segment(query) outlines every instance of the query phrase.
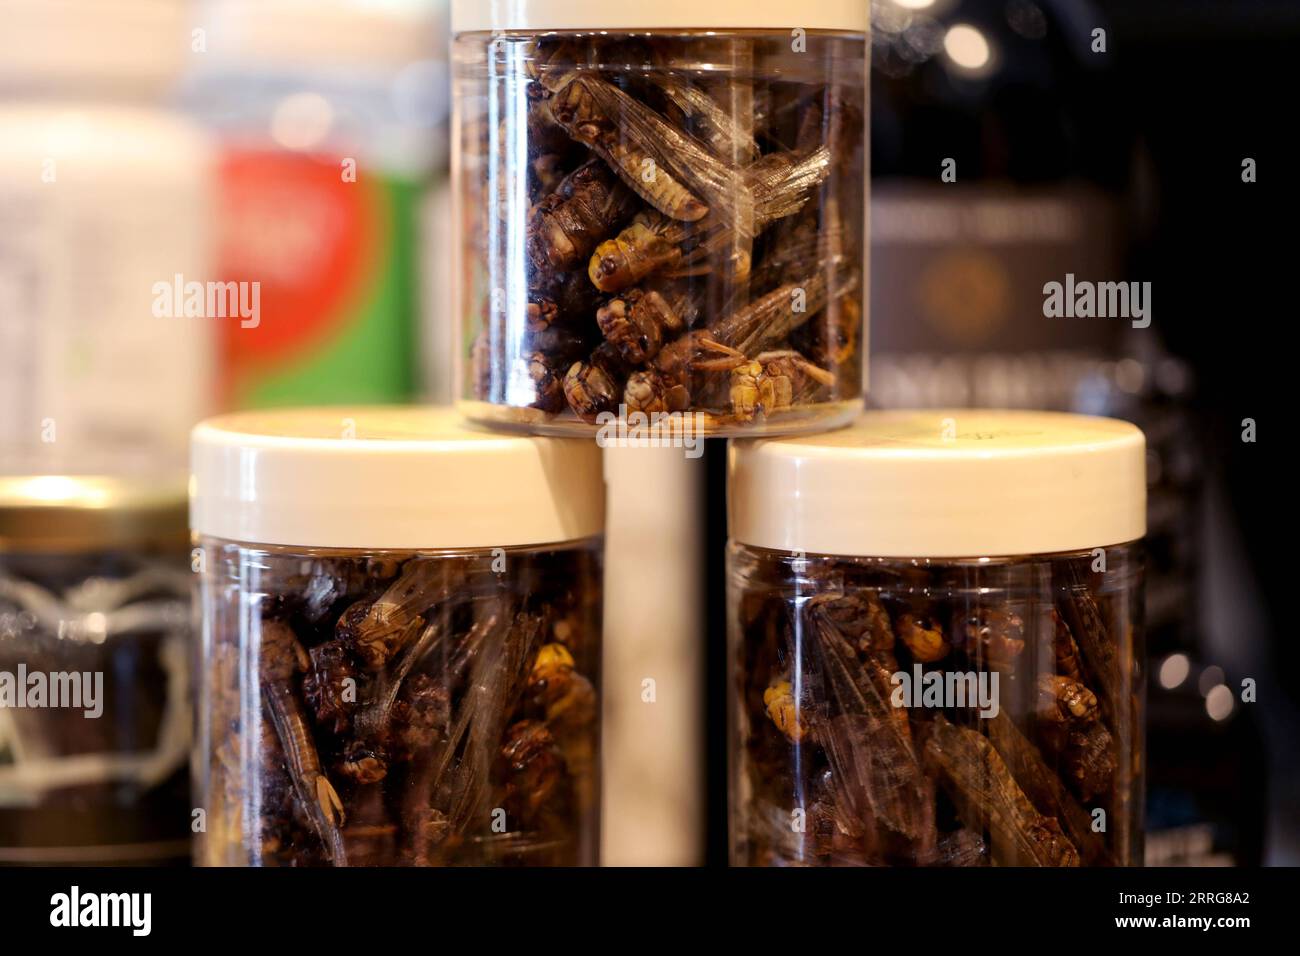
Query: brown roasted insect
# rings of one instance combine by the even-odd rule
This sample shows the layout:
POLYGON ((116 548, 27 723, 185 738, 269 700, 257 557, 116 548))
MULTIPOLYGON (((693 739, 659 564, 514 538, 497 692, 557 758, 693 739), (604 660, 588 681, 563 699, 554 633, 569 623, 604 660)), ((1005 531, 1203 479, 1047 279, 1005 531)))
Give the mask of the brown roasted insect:
POLYGON ((629 363, 641 364, 655 358, 664 343, 680 334, 694 322, 699 312, 698 294, 682 286, 671 284, 660 287, 632 288, 612 299, 596 312, 597 322, 606 340, 612 343, 629 363))
POLYGON ((554 344, 549 341, 556 333, 563 333, 578 339, 594 325, 593 319, 600 302, 600 295, 581 272, 557 272, 543 269, 541 278, 528 292, 529 299, 526 311, 525 326, 530 334, 529 344, 536 349, 545 349, 554 344))
MULTIPOLYGON (((621 233, 597 245, 587 268, 592 283, 604 292, 618 292, 657 272, 692 271, 689 267, 704 261, 709 271, 720 271, 719 258, 726 258, 736 276, 748 274, 751 268, 747 257, 732 259, 719 255, 735 242, 736 223, 719 216, 691 227, 658 210, 640 212, 621 233)), ((757 234, 774 222, 798 212, 806 203, 810 193, 824 178, 827 172, 826 151, 821 149, 803 157, 790 153, 768 155, 743 173, 752 199, 752 220, 741 236, 757 234)))
POLYGON ((311 662, 291 628, 283 622, 263 619, 261 630, 260 670, 262 696, 276 729, 300 802, 313 824, 328 856, 336 866, 346 866, 347 859, 340 828, 344 820, 343 805, 336 791, 322 771, 315 744, 298 700, 294 683, 295 675, 307 668, 311 662))
POLYGON ((1115 745, 1109 730, 1099 721, 1080 725, 1041 721, 1038 725, 1038 738, 1045 751, 1059 759, 1062 767, 1062 775, 1081 800, 1088 801, 1099 795, 1110 791, 1116 766, 1115 745))
POLYGON ((1004 710, 987 722, 988 738, 1025 794, 1043 815, 1056 818, 1069 838, 1079 851, 1084 865, 1108 865, 1112 860, 1101 835, 1093 830, 1091 817, 1069 792, 1057 773, 1048 766, 1039 750, 1017 727, 1004 710))
POLYGON ((760 413, 768 415, 788 409, 795 405, 810 404, 823 400, 835 383, 835 373, 816 365, 795 350, 777 350, 761 353, 753 360, 732 370, 731 405, 733 416, 739 421, 750 421, 760 413))
POLYGON ((348 744, 336 766, 339 773, 358 785, 366 785, 378 782, 386 776, 388 769, 387 760, 381 751, 360 741, 353 741, 348 744))
POLYGON ((825 693, 837 713, 818 728, 818 738, 828 758, 843 803, 856 819, 867 822, 904 843, 909 859, 925 863, 934 857, 936 839, 932 789, 913 749, 905 710, 890 705, 888 663, 893 651, 871 645, 865 668, 854 647, 871 631, 853 611, 864 609, 860 597, 830 593, 812 598, 806 610, 825 693))
POLYGON ((941 660, 948 654, 950 647, 944 638, 940 624, 929 616, 904 613, 898 616, 897 627, 899 638, 910 651, 914 659, 923 663, 931 663, 941 660))
MULTIPOLYGON (((813 313, 824 307, 830 295, 825 271, 818 270, 800 284, 786 284, 727 315, 708 328, 689 332, 664 346, 649 368, 639 371, 629 378, 624 398, 629 410, 648 412, 680 410, 688 406, 693 393, 702 392, 712 375, 726 375, 784 339, 813 313)), ((846 294, 856 285, 856 277, 847 276, 835 287, 834 296, 846 294)), ((720 384, 725 390, 730 384, 725 378, 720 384)))
POLYGON ((790 680, 779 680, 770 686, 762 695, 767 714, 777 728, 791 743, 799 743, 809 734, 808 728, 799 720, 799 708, 790 680))
POLYGON ((552 103, 552 114, 571 136, 601 156, 628 186, 659 211, 674 219, 691 222, 701 220, 710 210, 709 198, 734 208, 735 196, 749 197, 747 190, 740 178, 687 135, 675 129, 659 115, 612 84, 594 76, 574 73, 556 93, 552 103), (707 191, 709 199, 700 198, 694 190, 707 191))
POLYGON ((568 174, 556 189, 537 204, 529 218, 526 243, 529 256, 536 268, 571 271, 588 258, 598 242, 634 212, 637 204, 636 196, 610 170, 600 159, 592 159, 568 174))
POLYGON ((500 754, 506 786, 507 819, 517 820, 525 828, 535 827, 546 810, 558 811, 560 807, 547 807, 554 801, 564 801, 568 777, 563 756, 546 725, 538 721, 522 720, 510 726, 506 731, 500 754))
POLYGON ((357 675, 355 663, 349 651, 341 641, 334 639, 310 650, 310 667, 303 679, 304 697, 316 723, 336 735, 346 733, 350 725, 352 708, 356 705, 357 675))
POLYGON ((1057 672, 1076 681, 1082 681, 1083 679, 1078 646, 1059 612, 1054 609, 1051 613, 1054 627, 1053 649, 1057 672))
POLYGON ((526 686, 525 695, 530 704, 544 716, 547 728, 553 736, 574 779, 574 790, 579 806, 583 811, 595 805, 595 758, 593 729, 598 719, 599 706, 595 688, 587 678, 576 670, 573 657, 563 644, 551 643, 541 646, 526 686))
POLYGON ((989 831, 992 837, 991 848, 994 859, 1002 865, 1079 866, 1080 860, 1077 850, 1063 832, 1057 819, 1040 814, 1016 782, 998 752, 979 732, 954 726, 941 714, 935 718, 925 746, 926 756, 939 771, 965 825, 976 832, 989 831))
POLYGON ((964 621, 963 628, 966 653, 977 666, 986 666, 1001 672, 1011 672, 1025 647, 1023 619, 1009 608, 988 606, 976 608, 964 621))
POLYGON ((1121 717, 1123 696, 1120 686, 1120 665, 1114 641, 1092 593, 1082 582, 1082 575, 1071 569, 1066 572, 1070 582, 1058 590, 1057 609, 1076 642, 1091 681, 1090 685, 1098 697, 1105 719, 1113 722, 1121 717))
POLYGON ((377 598, 358 602, 346 610, 336 625, 336 635, 356 656, 367 670, 377 671, 419 635, 424 625, 423 612, 449 597, 458 580, 445 561, 415 558, 406 562, 399 577, 377 598))
POLYGON ((594 350, 588 360, 573 363, 564 377, 563 390, 569 406, 578 417, 587 422, 595 422, 599 413, 616 411, 628 374, 628 367, 616 347, 611 342, 604 342, 594 350))
POLYGON ((1038 716, 1042 720, 1057 724, 1083 725, 1095 721, 1098 715, 1098 704, 1096 696, 1079 681, 1061 675, 1041 674, 1038 679, 1038 716))
POLYGON ((528 357, 528 373, 535 390, 532 406, 553 413, 562 410, 566 405, 564 386, 565 375, 575 362, 579 361, 586 351, 583 339, 565 329, 552 327, 534 336, 534 349, 528 357))

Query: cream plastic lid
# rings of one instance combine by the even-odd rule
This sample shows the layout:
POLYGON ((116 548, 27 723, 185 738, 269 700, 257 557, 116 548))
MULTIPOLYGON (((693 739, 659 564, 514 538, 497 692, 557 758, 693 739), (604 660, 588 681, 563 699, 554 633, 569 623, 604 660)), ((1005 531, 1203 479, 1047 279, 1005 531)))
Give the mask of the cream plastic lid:
POLYGON ((819 0, 801 5, 773 0, 656 0, 641 3, 586 0, 452 0, 451 21, 453 33, 498 30, 612 30, 744 29, 821 30, 867 34, 869 30, 869 0, 819 0))
POLYGON ((241 413, 208 419, 193 430, 191 448, 190 524, 196 533, 245 543, 365 549, 493 548, 564 542, 601 534, 604 526, 604 484, 600 449, 591 441, 492 433, 470 426, 446 408, 356 408, 340 407, 241 413))
POLYGON ((1140 539, 1145 533, 1145 438, 1134 425, 1111 419, 1058 413, 958 409, 866 413, 847 429, 803 437, 732 442, 729 454, 729 517, 731 538, 740 543, 776 550, 821 554, 905 558, 968 558, 1025 555, 1105 547, 1140 539))

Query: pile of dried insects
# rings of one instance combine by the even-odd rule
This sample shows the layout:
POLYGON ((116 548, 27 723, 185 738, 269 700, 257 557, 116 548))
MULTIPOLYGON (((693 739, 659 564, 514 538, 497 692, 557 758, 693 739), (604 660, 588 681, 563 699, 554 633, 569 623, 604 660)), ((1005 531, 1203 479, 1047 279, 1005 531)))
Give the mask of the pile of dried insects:
POLYGON ((1136 561, 1120 548, 1106 583, 1087 569, 1091 555, 991 564, 953 564, 841 558, 792 559, 743 548, 736 561, 737 774, 733 844, 738 863, 757 865, 836 865, 1041 866, 1132 865, 1140 861, 1141 705, 1132 590, 1108 588, 1136 573, 1136 561), (984 674, 986 686, 997 686, 996 707, 982 709, 973 701, 907 696, 900 674, 960 675, 968 689, 984 674))
POLYGON ((863 45, 861 39, 809 34, 805 48, 792 49, 789 35, 469 35, 457 40, 462 256, 461 303, 472 334, 465 385, 471 415, 532 424, 594 423, 602 413, 699 412, 712 433, 824 425, 861 395, 861 366, 864 158, 863 45))
POLYGON ((255 575, 261 592, 250 601, 232 588, 211 595, 206 674, 208 832, 201 839, 200 862, 229 865, 562 865, 595 863, 597 853, 599 778, 599 556, 592 548, 424 555, 317 552, 308 555, 224 545, 207 548, 218 581, 255 575))

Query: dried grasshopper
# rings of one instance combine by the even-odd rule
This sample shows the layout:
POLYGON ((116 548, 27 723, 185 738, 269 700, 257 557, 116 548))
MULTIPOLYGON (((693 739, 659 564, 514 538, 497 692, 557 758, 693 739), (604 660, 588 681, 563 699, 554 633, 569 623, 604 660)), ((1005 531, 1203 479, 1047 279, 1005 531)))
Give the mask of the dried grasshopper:
POLYGON ((976 832, 988 831, 992 837, 991 850, 995 861, 1002 865, 1079 866, 1080 854, 1063 832, 1057 819, 1040 813, 1021 789, 995 748, 979 732, 954 726, 942 715, 936 715, 925 746, 926 757, 937 767, 965 825, 976 832))
POLYGON ((315 743, 299 702, 294 684, 295 675, 310 667, 310 660, 289 625, 275 620, 263 620, 261 625, 260 672, 262 697, 277 732, 300 804, 310 819, 331 861, 337 866, 348 865, 340 828, 344 820, 343 805, 336 791, 322 770, 315 743))
MULTIPOLYGON (((795 213, 804 206, 810 193, 827 176, 829 152, 820 147, 805 156, 793 153, 769 154, 740 173, 752 201, 752 218, 746 221, 731 220, 718 213, 692 227, 657 209, 640 213, 621 233, 597 246, 587 269, 592 283, 604 292, 617 292, 654 273, 684 270, 703 261, 713 270, 717 270, 719 253, 733 243, 735 234, 756 235, 772 223, 795 213)), ((749 261, 732 262, 733 270, 740 275, 749 272, 749 261)))
POLYGON ((1102 836, 1093 830, 1091 817, 1067 790, 1058 776, 1044 761, 1037 747, 1025 737, 1005 712, 1000 712, 987 722, 989 739, 1026 795, 1043 815, 1055 818, 1079 851, 1084 865, 1110 865, 1111 857, 1102 836))
POLYGON ((662 348, 649 367, 628 377, 624 397, 629 409, 646 412, 682 410, 690 405, 692 394, 709 386, 708 379, 719 373, 729 373, 787 339, 790 333, 827 304, 832 295, 837 298, 851 291, 856 285, 856 276, 842 271, 832 293, 825 268, 819 269, 800 283, 784 285, 726 316, 708 328, 687 333, 662 348))

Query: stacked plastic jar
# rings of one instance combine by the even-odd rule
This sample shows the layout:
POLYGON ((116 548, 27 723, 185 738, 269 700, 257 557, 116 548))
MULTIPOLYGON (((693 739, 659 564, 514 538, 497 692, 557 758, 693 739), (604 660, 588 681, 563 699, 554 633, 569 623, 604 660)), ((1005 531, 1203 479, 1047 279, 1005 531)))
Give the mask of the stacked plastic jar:
POLYGON ((461 408, 474 419, 543 432, 590 434, 608 417, 691 415, 686 427, 711 435, 808 431, 848 422, 862 392, 867 4, 838 0, 795 11, 772 0, 731 0, 703 5, 677 0, 630 6, 543 0, 506 4, 453 3, 453 185, 457 201, 456 315, 463 326, 461 408))
POLYGON ((449 410, 327 410, 226 416, 205 422, 194 432, 191 524, 202 546, 202 685, 196 761, 197 789, 208 821, 196 857, 209 865, 305 865, 594 864, 598 856, 601 568, 604 498, 599 450, 593 443, 493 435, 461 424, 449 410))
POLYGON ((1141 862, 1143 666, 1140 540, 1145 530, 1144 440, 1134 426, 1112 420, 1050 413, 871 413, 849 429, 815 436, 734 444, 730 464, 729 610, 732 657, 732 860, 743 865, 1133 865, 1141 862))

